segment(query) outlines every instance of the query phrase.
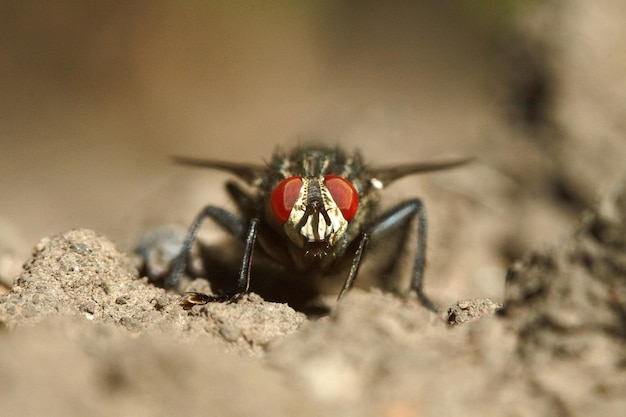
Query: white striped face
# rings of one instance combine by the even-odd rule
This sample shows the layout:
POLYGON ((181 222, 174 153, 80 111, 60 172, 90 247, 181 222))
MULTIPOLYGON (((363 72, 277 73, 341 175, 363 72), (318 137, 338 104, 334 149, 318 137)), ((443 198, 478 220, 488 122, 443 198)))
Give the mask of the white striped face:
POLYGON ((335 175, 328 175, 316 177, 289 177, 278 184, 272 194, 272 210, 277 221, 283 224, 283 228, 289 239, 299 247, 312 246, 318 247, 320 253, 326 253, 327 249, 334 246, 347 229, 349 222, 355 215, 358 208, 358 194, 350 182, 343 178, 335 175))

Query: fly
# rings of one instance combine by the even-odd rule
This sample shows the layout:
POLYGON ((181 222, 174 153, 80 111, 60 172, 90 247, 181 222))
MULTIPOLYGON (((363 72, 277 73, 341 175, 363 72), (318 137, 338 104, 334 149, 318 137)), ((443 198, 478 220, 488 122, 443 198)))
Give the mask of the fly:
POLYGON ((409 199, 380 214, 378 210, 380 191, 393 182, 408 175, 453 168, 466 163, 471 159, 458 159, 445 161, 377 167, 370 167, 364 164, 358 152, 348 154, 338 147, 320 146, 303 146, 286 153, 279 150, 266 165, 245 164, 181 157, 174 158, 177 163, 226 171, 248 184, 249 189, 242 188, 240 184, 228 181, 226 189, 240 212, 236 214, 212 205, 206 206, 194 219, 183 242, 181 251, 173 260, 164 286, 175 289, 186 269, 190 251, 200 226, 205 219, 211 219, 236 238, 244 241, 244 251, 234 291, 228 294, 210 295, 193 292, 185 295, 181 304, 186 308, 199 304, 236 300, 249 291, 251 266, 254 251, 258 250, 270 260, 293 271, 294 275, 315 272, 323 274, 346 263, 350 266, 337 299, 342 298, 354 283, 368 245, 394 232, 403 232, 416 217, 417 241, 409 292, 414 292, 421 303, 431 311, 438 312, 438 307, 423 291, 427 228, 426 212, 420 198, 409 199))

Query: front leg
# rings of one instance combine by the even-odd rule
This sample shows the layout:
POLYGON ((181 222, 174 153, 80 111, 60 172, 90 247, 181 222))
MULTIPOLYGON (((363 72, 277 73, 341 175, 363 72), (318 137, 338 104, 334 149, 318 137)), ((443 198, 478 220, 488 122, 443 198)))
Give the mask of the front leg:
POLYGON ((186 293, 181 302, 182 307, 187 310, 196 305, 202 305, 211 302, 237 301, 242 296, 249 291, 251 262, 258 231, 259 218, 255 218, 251 220, 248 230, 243 258, 236 284, 235 291, 230 294, 212 295, 196 292, 192 292, 186 293))
POLYGON ((417 247, 415 256, 409 293, 414 291, 419 300, 425 307, 434 312, 438 312, 438 306, 423 292, 423 277, 426 259, 427 216, 424 207, 420 199, 413 199, 402 203, 384 213, 364 230, 354 256, 348 276, 338 298, 342 297, 353 285, 361 263, 363 255, 370 240, 377 241, 407 225, 417 215, 417 247))
POLYGON ((253 249, 256 239, 258 224, 258 219, 253 219, 247 227, 246 220, 221 208, 213 206, 207 206, 198 214, 192 223, 179 253, 172 263, 170 272, 165 282, 166 288, 176 288, 186 268, 190 251, 197 234, 199 227, 205 218, 211 218, 220 226, 235 237, 242 237, 246 236, 246 247, 239 276, 237 281, 235 294, 227 296, 209 296, 198 293, 193 293, 187 296, 193 304, 195 299, 199 303, 214 301, 225 301, 239 296, 248 290, 249 282, 249 272, 253 249))

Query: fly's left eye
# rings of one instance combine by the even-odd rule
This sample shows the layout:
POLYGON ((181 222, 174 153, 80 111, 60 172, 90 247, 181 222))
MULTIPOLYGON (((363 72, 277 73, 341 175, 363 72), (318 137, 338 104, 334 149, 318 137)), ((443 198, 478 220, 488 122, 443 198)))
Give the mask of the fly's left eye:
POLYGON ((342 214, 345 220, 350 221, 355 217, 358 207, 358 193, 352 184, 345 178, 335 175, 327 175, 325 178, 325 184, 342 214))
POLYGON ((298 198, 302 184, 302 178, 294 176, 282 180, 274 189, 271 196, 271 206, 272 212, 277 220, 281 223, 286 223, 289 218, 290 213, 294 205, 298 198))

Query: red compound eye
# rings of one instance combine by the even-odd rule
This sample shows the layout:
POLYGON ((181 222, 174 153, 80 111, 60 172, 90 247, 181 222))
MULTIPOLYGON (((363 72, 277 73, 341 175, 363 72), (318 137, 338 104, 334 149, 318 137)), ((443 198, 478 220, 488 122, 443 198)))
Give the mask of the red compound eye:
POLYGON ((358 193, 352 184, 345 178, 335 175, 328 175, 324 177, 326 186, 338 207, 340 209, 345 220, 349 221, 353 219, 356 214, 358 207, 358 193))
POLYGON ((283 180, 274 189, 271 196, 271 209, 276 219, 281 223, 286 223, 289 217, 291 211, 299 195, 302 184, 302 178, 293 176, 283 180))

